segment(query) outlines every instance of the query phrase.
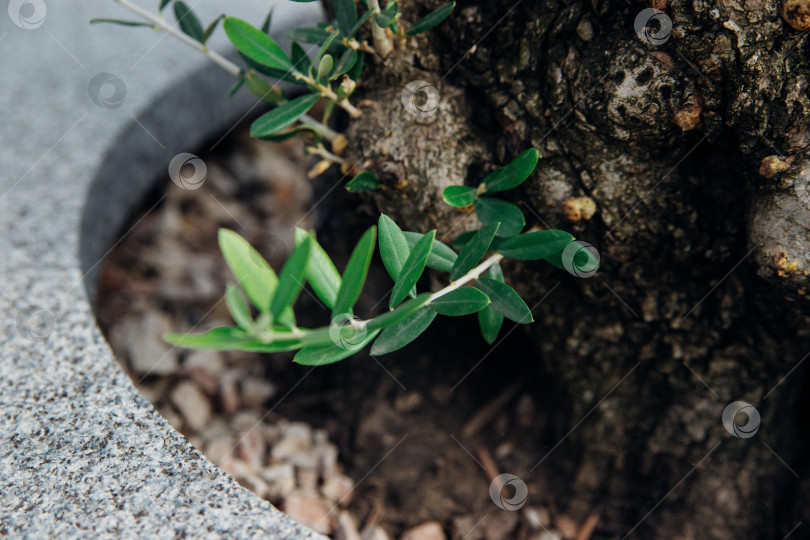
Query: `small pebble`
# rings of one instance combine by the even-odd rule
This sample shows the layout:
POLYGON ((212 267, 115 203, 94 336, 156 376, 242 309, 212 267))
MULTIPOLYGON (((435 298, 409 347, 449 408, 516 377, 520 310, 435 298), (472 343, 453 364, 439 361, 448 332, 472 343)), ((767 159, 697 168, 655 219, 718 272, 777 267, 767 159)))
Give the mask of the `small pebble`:
POLYGON ((213 463, 219 463, 234 451, 236 446, 236 441, 231 435, 223 435, 209 440, 205 447, 204 453, 213 463))
POLYGON ((188 354, 183 363, 184 369, 195 368, 200 368, 205 370, 212 375, 217 375, 223 371, 225 366, 222 356, 219 352, 206 350, 193 350, 188 354))
POLYGON ((345 511, 341 511, 338 517, 338 528, 335 536, 335 540, 362 540, 355 520, 349 512, 345 511))
POLYGON ((409 529, 403 533, 400 540, 446 540, 446 537, 440 524, 435 521, 430 521, 409 529))
POLYGON ((283 460, 301 458, 303 453, 311 449, 312 445, 311 429, 308 425, 300 423, 291 423, 287 427, 282 429, 282 434, 281 438, 273 447, 271 453, 274 459, 283 460))
POLYGON ((259 429, 255 428, 241 434, 238 441, 239 457, 249 465, 253 470, 257 470, 263 467, 266 462, 266 446, 265 441, 259 429))
POLYGON ((317 494, 318 490, 318 485, 319 473, 313 468, 299 468, 297 470, 297 480, 299 489, 303 492, 313 494, 317 494))
POLYGON ((409 392, 398 396, 397 396, 394 403, 394 409, 398 412, 402 414, 414 412, 421 407, 423 400, 422 396, 417 392, 409 392))
POLYGON ((344 475, 336 474, 326 480, 321 488, 321 493, 332 502, 340 504, 342 506, 347 506, 351 501, 355 484, 352 479, 344 475))
POLYGON ((389 536, 383 528, 379 526, 374 526, 364 530, 362 535, 361 540, 390 540, 389 536))
POLYGON ((175 406, 190 428, 197 431, 204 427, 211 418, 212 408, 209 400, 196 384, 190 381, 181 381, 172 391, 170 397, 171 402, 175 406))
POLYGON ((273 500, 280 500, 293 492, 296 487, 295 469, 290 463, 285 463, 265 468, 259 471, 260 476, 267 482, 269 489, 269 497, 273 500))
POLYGON ((240 403, 240 397, 236 377, 230 375, 226 372, 220 379, 220 398, 222 407, 226 413, 234 413, 239 409, 240 403))
POLYGON ((564 515, 559 515, 555 520, 555 525, 564 539, 575 539, 578 529, 577 523, 569 517, 564 515))
POLYGON ((250 407, 261 407, 271 398, 277 393, 277 386, 268 381, 260 379, 247 378, 241 382, 242 402, 243 406, 250 407))
MULTIPOLYGON (((321 534, 331 534, 335 527, 334 519, 329 514, 329 510, 321 499, 309 495, 297 493, 293 493, 285 498, 281 507, 283 511, 296 521, 312 529, 321 534)), ((414 538, 411 540, 418 540, 414 538)))
POLYGON ((163 334, 173 330, 173 324, 167 316, 159 312, 151 311, 138 320, 129 320, 122 324, 121 335, 121 345, 129 359, 132 370, 140 375, 148 375, 152 376, 173 374, 178 370, 177 352, 163 340, 163 334))

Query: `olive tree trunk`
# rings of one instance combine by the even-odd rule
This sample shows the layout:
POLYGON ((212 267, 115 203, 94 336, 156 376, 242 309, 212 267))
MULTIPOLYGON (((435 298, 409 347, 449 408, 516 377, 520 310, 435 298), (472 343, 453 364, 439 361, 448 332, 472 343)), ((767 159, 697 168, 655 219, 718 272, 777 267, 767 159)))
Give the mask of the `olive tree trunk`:
MULTIPOLYGON (((475 183, 531 146, 540 150, 540 164, 528 183, 505 196, 522 207, 531 226, 566 229, 598 249, 603 267, 591 278, 579 278, 541 264, 508 265, 508 278, 534 308, 536 323, 530 327, 542 355, 526 364, 547 374, 558 390, 550 410, 552 432, 532 435, 549 443, 526 478, 556 478, 545 487, 574 518, 600 513, 600 530, 619 537, 688 539, 781 538, 803 522, 793 534, 806 538, 810 514, 808 386, 810 315, 807 271, 810 267, 810 166, 808 32, 809 2, 674 2, 496 0, 460 1, 450 20, 423 36, 412 38, 384 61, 369 58, 365 83, 357 95, 365 116, 349 125, 350 155, 377 173, 387 188, 371 195, 379 208, 413 231, 436 228, 446 240, 476 225, 475 216, 444 205, 440 194, 447 185, 475 183), (720 420, 724 409, 734 401, 748 402, 761 416, 760 429, 753 435, 733 436, 720 420), (576 211, 582 196, 592 199, 598 211, 588 220, 576 211), (403 103, 403 89, 414 80, 423 90, 403 103)), ((401 1, 406 24, 440 6, 440 0, 401 1)))

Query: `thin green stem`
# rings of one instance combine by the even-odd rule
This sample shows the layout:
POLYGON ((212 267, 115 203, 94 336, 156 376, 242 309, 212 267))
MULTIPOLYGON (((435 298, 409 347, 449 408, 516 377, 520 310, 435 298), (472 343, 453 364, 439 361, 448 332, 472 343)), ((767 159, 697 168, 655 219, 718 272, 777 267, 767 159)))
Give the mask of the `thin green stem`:
POLYGON ((452 283, 448 286, 432 294, 428 300, 428 303, 457 289, 465 285, 465 284, 478 278, 491 267, 500 262, 504 257, 502 254, 496 253, 471 270, 466 274, 452 283))
MULTIPOLYGON (((113 0, 151 23, 158 31, 164 31, 203 54, 220 67, 232 75, 238 77, 242 71, 239 66, 206 46, 166 23, 165 19, 147 11, 127 0, 113 0)), ((338 134, 306 114, 300 119, 301 123, 314 128, 325 138, 330 141, 334 140, 338 134)))
POLYGON ((234 76, 239 76, 241 71, 239 66, 229 60, 206 46, 173 27, 168 25, 164 19, 141 8, 128 0, 113 0, 121 5, 140 16, 154 25, 156 29, 164 31, 181 41, 204 54, 215 63, 234 76))
POLYGON ((319 83, 316 79, 309 75, 300 72, 296 72, 292 75, 298 80, 304 82, 318 90, 322 96, 334 102, 349 113, 351 117, 356 118, 362 116, 362 112, 349 102, 348 99, 340 99, 334 91, 329 86, 325 86, 319 83))
MULTIPOLYGON (((258 333, 256 337, 266 343, 270 344, 277 339, 281 340, 293 338, 298 338, 302 340, 302 346, 310 345, 313 339, 318 339, 318 342, 328 343, 329 327, 313 330, 295 328, 290 332, 279 332, 272 330, 266 330, 258 333)), ((500 254, 494 254, 468 272, 463 276, 442 289, 431 294, 422 305, 429 305, 432 301, 477 279, 491 267, 500 262, 504 257, 500 254)), ((373 319, 360 320, 356 319, 350 319, 346 322, 357 331, 366 327, 373 319)))
POLYGON ((349 161, 336 155, 329 151, 321 144, 315 146, 311 146, 307 148, 307 152, 311 154, 320 156, 325 159, 335 163, 350 163, 349 161))

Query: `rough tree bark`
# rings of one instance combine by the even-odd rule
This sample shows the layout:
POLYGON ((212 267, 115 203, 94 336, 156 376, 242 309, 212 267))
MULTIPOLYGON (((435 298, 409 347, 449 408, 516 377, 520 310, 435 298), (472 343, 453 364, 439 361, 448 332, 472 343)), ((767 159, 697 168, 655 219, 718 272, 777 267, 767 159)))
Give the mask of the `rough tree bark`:
MULTIPOLYGON (((541 163, 525 187, 507 197, 520 204, 534 226, 566 229, 598 248, 603 266, 595 277, 581 280, 539 264, 509 266, 509 278, 535 307, 534 333, 542 355, 526 363, 556 381, 553 433, 535 434, 548 442, 549 453, 529 475, 557 479, 547 487, 575 518, 599 511, 602 531, 613 531, 612 537, 696 539, 781 538, 810 516, 807 397, 810 306, 807 272, 810 267, 810 177, 802 171, 810 165, 808 36, 810 1, 653 2, 666 15, 648 28, 660 43, 636 35, 636 16, 651 5, 626 1, 474 0, 460 2, 451 20, 381 62, 371 59, 359 98, 366 99, 364 119, 349 126, 351 157, 367 159, 389 188, 372 196, 378 207, 412 230, 434 228, 450 238, 474 225, 475 218, 443 205, 440 194, 447 184, 475 184, 488 172, 532 145, 540 151, 541 163), (732 437, 720 422, 723 409, 736 399, 751 403, 761 414, 761 430, 751 438, 732 437), (404 85, 418 79, 436 87, 441 99, 436 113, 420 119, 407 111, 400 100, 404 85), (581 195, 594 199, 598 210, 593 219, 571 222, 563 211, 564 201, 581 195)), ((439 6, 440 0, 401 1, 408 22, 439 6)), ((793 534, 806 537, 807 524, 793 534)))

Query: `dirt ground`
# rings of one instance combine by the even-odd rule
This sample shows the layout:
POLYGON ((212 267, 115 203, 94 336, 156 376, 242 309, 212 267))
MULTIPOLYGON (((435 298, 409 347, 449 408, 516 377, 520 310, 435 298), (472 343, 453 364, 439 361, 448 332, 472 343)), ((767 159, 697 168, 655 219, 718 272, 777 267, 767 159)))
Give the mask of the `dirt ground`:
MULTIPOLYGON (((98 321, 125 369, 162 415, 197 447, 241 483, 316 530, 343 539, 423 538, 552 540, 562 538, 614 538, 616 533, 590 522, 576 523, 558 512, 550 494, 556 481, 531 472, 532 465, 549 452, 565 452, 565 444, 543 439, 543 428, 556 395, 530 367, 538 355, 521 329, 505 325, 500 342, 490 348, 481 337, 474 317, 439 320, 408 348, 378 359, 362 354, 335 365, 313 368, 292 364, 292 354, 266 354, 193 352, 168 347, 159 337, 165 331, 200 331, 230 321, 221 295, 230 276, 217 248, 217 227, 230 227, 249 239, 278 270, 290 248, 294 226, 317 229, 320 240, 342 270, 351 244, 375 218, 371 208, 356 209, 359 202, 344 192, 336 172, 312 183, 305 177, 310 160, 299 141, 271 144, 250 139, 243 128, 211 154, 200 154, 209 170, 203 188, 187 191, 161 179, 143 209, 166 196, 151 213, 136 212, 129 223, 139 222, 107 258, 99 281, 98 321), (528 496, 515 511, 499 508, 490 496, 490 480, 503 473, 515 474, 527 486, 528 496)), ((391 281, 376 260, 357 311, 369 314, 382 311, 391 281)), ((304 293, 296 311, 303 326, 328 324, 328 314, 309 293, 304 293)), ((516 493, 507 486, 501 494, 508 500, 516 493)))

